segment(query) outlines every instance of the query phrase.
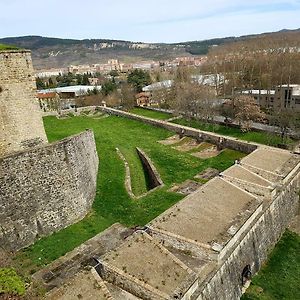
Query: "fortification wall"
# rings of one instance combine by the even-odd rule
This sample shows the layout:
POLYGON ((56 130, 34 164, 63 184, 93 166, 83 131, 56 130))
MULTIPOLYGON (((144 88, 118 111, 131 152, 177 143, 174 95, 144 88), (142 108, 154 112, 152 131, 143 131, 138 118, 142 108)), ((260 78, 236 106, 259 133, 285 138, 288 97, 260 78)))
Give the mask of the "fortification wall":
POLYGON ((294 215, 296 214, 299 207, 299 197, 298 193, 300 186, 300 172, 288 183, 284 186, 282 190, 273 201, 268 203, 263 211, 253 222, 249 227, 250 228, 244 235, 239 238, 233 251, 228 254, 223 263, 211 277, 207 278, 200 288, 202 291, 196 300, 207 300, 211 299, 230 300, 240 299, 242 292, 242 272, 245 266, 249 264, 251 266, 252 274, 256 273, 267 259, 267 256, 273 248, 280 238, 285 229, 294 215))
POLYGON ((151 160, 141 149, 137 147, 136 149, 139 156, 141 160, 143 165, 147 172, 150 180, 150 188, 152 189, 157 187, 163 185, 163 182, 157 170, 151 160))
POLYGON ((205 141, 217 145, 219 149, 227 148, 239 151, 246 153, 250 153, 257 149, 259 145, 254 143, 246 142, 233 138, 227 137, 220 135, 196 129, 189 127, 168 122, 154 119, 122 111, 106 107, 98 107, 102 110, 107 113, 128 118, 139 121, 156 126, 161 127, 174 132, 181 135, 192 137, 200 141, 205 141))
POLYGON ((94 136, 91 130, 43 147, 38 147, 6 156, 0 159, 0 245, 11 250, 16 250, 29 245, 37 238, 61 229, 83 218, 91 208, 95 195, 98 166, 98 157, 96 151, 94 136))
POLYGON ((29 148, 38 144, 47 142, 47 140, 43 125, 41 113, 38 106, 38 102, 35 97, 36 86, 34 76, 30 51, 22 50, 24 51, 0 51, 0 139, 0 157, 11 152, 29 148))

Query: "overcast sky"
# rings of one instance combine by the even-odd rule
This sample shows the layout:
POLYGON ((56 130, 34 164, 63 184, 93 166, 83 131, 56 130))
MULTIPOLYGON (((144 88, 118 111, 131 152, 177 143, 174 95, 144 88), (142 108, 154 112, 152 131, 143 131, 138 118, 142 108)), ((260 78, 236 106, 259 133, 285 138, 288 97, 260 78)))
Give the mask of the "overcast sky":
POLYGON ((50 0, 46 1, 32 0, 0 0, 1 7, 0 28, 0 37, 31 35, 38 35, 54 37, 84 39, 85 38, 102 38, 149 42, 174 42, 194 40, 201 40, 216 37, 234 36, 280 30, 284 28, 293 29, 300 28, 300 0, 251 0, 247 1, 229 0, 134 0, 50 0))

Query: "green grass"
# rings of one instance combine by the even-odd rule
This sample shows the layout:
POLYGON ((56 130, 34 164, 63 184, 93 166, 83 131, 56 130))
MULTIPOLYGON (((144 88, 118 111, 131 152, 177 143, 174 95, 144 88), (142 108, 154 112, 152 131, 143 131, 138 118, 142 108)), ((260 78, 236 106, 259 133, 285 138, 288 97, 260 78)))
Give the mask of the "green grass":
POLYGON ((293 300, 300 299, 300 236, 295 233, 288 231, 286 231, 282 238, 272 252, 267 263, 253 279, 251 284, 246 293, 241 299, 244 300, 293 300))
MULTIPOLYGON (((281 138, 277 135, 271 134, 269 133, 252 131, 248 132, 243 132, 238 128, 231 127, 227 127, 222 125, 211 124, 205 123, 195 120, 178 119, 171 122, 178 124, 191 127, 205 131, 213 132, 218 134, 223 135, 234 137, 243 140, 251 142, 273 146, 277 146, 282 143, 281 138)), ((288 138, 284 143, 288 145, 294 142, 292 139, 288 138)))
POLYGON ((155 127, 136 121, 114 116, 101 119, 96 119, 82 116, 59 120, 54 117, 47 117, 43 119, 49 142, 56 141, 89 128, 94 130, 97 149, 100 159, 97 186, 97 190, 92 212, 81 221, 47 237, 42 238, 30 247, 19 253, 16 261, 22 263, 24 269, 38 268, 61 256, 116 222, 119 222, 127 226, 144 225, 184 197, 179 194, 166 192, 171 184, 177 182, 179 183, 192 178, 201 171, 209 167, 214 167, 221 171, 232 165, 235 159, 242 157, 242 153, 230 150, 225 150, 217 157, 205 160, 198 159, 189 154, 180 152, 168 146, 161 145, 158 141, 174 135, 165 129, 155 127), (149 155, 159 172, 166 186, 153 192, 138 200, 131 199, 126 192, 124 184, 125 170, 123 162, 116 153, 115 148, 118 147, 126 158, 130 167, 132 178, 133 189, 136 194, 141 194, 147 191, 147 181, 142 166, 135 149, 137 145, 149 155))
POLYGON ((172 114, 170 114, 162 112, 150 110, 142 108, 134 108, 130 110, 130 113, 132 113, 143 116, 155 119, 162 120, 166 120, 172 117, 172 114))
POLYGON ((0 51, 7 50, 18 50, 19 48, 14 46, 2 44, 0 44, 0 51))

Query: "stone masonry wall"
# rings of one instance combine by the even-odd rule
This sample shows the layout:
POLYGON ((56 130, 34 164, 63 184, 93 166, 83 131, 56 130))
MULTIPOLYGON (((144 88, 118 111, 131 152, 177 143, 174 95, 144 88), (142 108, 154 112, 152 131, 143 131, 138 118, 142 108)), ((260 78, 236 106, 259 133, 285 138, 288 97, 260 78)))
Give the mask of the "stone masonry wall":
POLYGON ((98 167, 98 157, 96 151, 94 136, 91 130, 43 147, 37 147, 0 158, 0 244, 7 249, 16 250, 29 245, 37 238, 61 229, 83 218, 90 209, 95 196, 98 167))
POLYGON ((30 51, 23 50, 21 51, 0 51, 0 157, 11 152, 29 148, 38 144, 47 142, 47 140, 43 125, 41 113, 38 106, 38 102, 35 96, 36 87, 32 64, 31 55, 30 51))
POLYGON ((244 267, 249 264, 251 266, 252 274, 255 274, 266 260, 268 255, 280 238, 282 234, 292 218, 297 212, 299 205, 299 197, 298 193, 300 186, 300 171, 288 184, 284 186, 282 190, 273 201, 268 203, 261 215, 257 217, 249 227, 251 229, 243 235, 238 241, 233 251, 229 253, 215 273, 204 282, 200 288, 202 291, 198 296, 197 300, 208 300, 212 299, 229 300, 235 300, 240 299, 242 292, 242 272, 244 267))
POLYGON ((160 175, 153 164, 151 160, 140 148, 136 148, 138 154, 141 160, 143 165, 147 172, 150 180, 150 188, 152 189, 159 186, 163 185, 163 182, 160 176, 160 175))
POLYGON ((203 141, 211 143, 217 145, 220 149, 227 148, 239 151, 246 153, 250 153, 255 150, 256 150, 259 145, 254 143, 246 142, 233 138, 227 137, 212 133, 196 129, 189 127, 168 122, 154 119, 122 111, 106 107, 98 107, 102 110, 107 113, 124 117, 140 121, 145 123, 164 128, 171 131, 175 132, 180 135, 192 137, 199 141, 203 141))

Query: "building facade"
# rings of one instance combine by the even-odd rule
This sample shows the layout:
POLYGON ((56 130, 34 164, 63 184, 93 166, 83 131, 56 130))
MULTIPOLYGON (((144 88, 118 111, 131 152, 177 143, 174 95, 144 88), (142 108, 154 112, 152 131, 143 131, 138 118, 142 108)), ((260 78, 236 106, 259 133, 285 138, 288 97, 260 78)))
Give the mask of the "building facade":
POLYGON ((275 90, 244 90, 240 93, 244 95, 249 95, 253 96, 257 103, 261 107, 266 109, 279 110, 285 109, 300 112, 300 84, 284 84, 286 85, 277 86, 275 90))

